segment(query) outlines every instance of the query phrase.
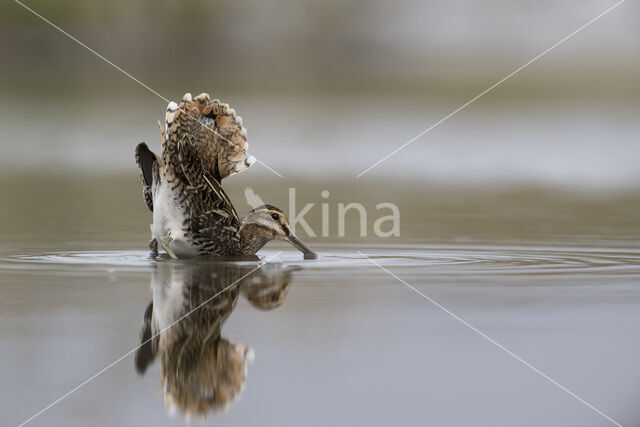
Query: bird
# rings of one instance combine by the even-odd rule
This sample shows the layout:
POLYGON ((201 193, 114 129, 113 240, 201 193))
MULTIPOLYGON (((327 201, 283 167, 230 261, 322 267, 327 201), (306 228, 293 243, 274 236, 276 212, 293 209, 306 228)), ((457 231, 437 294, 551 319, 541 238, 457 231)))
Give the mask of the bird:
POLYGON ((247 156, 248 145, 242 118, 228 105, 203 93, 194 98, 187 92, 179 105, 174 102, 169 103, 166 112, 164 130, 159 122, 161 134, 161 156, 154 154, 145 142, 138 143, 134 153, 139 170, 145 204, 154 215, 151 227, 152 238, 149 244, 152 251, 156 254, 159 246, 172 258, 183 258, 197 256, 252 256, 273 239, 287 241, 304 254, 305 259, 315 259, 318 255, 300 241, 292 231, 284 211, 272 205, 265 204, 255 207, 241 219, 221 185, 222 179, 249 168, 255 161, 254 156, 247 156))

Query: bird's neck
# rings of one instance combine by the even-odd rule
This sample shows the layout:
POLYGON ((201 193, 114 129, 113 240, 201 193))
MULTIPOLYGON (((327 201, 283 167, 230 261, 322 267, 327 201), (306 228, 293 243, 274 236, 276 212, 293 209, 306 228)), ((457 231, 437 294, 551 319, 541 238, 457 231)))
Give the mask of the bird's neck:
POLYGON ((241 251, 242 255, 255 255, 257 251, 258 251, 271 240, 269 237, 265 236, 264 231, 258 225, 251 223, 246 223, 243 219, 240 230, 241 251))

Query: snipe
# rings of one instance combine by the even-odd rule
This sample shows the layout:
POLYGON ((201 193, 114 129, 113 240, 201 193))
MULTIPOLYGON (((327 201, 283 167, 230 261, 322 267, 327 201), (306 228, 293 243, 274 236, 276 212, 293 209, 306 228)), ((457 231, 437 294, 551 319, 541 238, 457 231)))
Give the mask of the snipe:
POLYGON ((157 251, 159 245, 173 258, 200 255, 244 256, 253 255, 271 240, 287 240, 308 258, 316 258, 315 254, 291 232, 286 216, 281 210, 271 205, 258 206, 241 219, 220 184, 222 179, 250 167, 256 159, 247 155, 246 133, 242 120, 230 106, 217 100, 211 100, 208 94, 204 93, 194 98, 187 92, 179 105, 173 102, 169 103, 166 114, 164 132, 161 128, 162 146, 162 156, 156 156, 143 141, 137 146, 135 156, 139 168, 145 203, 153 213, 151 249, 157 251))

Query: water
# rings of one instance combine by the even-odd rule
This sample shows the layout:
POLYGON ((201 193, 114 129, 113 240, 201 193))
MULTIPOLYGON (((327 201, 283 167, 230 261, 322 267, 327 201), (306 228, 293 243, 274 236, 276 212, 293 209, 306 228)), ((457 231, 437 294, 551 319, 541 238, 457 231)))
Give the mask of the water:
MULTIPOLYGON (((272 244, 260 253, 263 259, 275 258, 258 270, 256 261, 206 263, 151 258, 146 250, 148 218, 133 173, 129 176, 6 176, 2 197, 12 209, 3 209, 0 260, 0 368, 2 409, 6 425, 17 425, 123 355, 132 352, 95 379, 33 420, 30 425, 183 425, 189 412, 195 423, 204 411, 207 425, 381 425, 398 424, 457 425, 610 425, 609 421, 462 323, 467 322, 622 425, 636 425, 640 419, 635 400, 640 383, 637 336, 640 331, 640 221, 637 214, 640 203, 635 192, 576 194, 545 188, 466 189, 435 186, 411 189, 384 181, 365 192, 345 183, 296 181, 300 192, 306 199, 318 201, 321 189, 327 188, 336 202, 357 193, 366 207, 382 201, 395 201, 401 210, 401 236, 393 239, 359 238, 356 218, 348 222, 346 238, 337 238, 333 216, 328 238, 301 236, 321 257, 307 261, 287 244, 272 244), (166 336, 208 343, 219 351, 217 360, 208 351, 197 356, 163 343, 143 374, 136 373, 134 349, 140 344, 145 311, 152 300, 161 325, 167 325, 210 298, 184 325, 166 336), (373 260, 413 287, 415 291, 374 264, 373 260)), ((286 206, 287 182, 264 180, 256 190, 277 205, 286 206)), ((240 212, 246 210, 237 196, 244 183, 240 175, 228 185, 240 212)), ((321 221, 319 208, 307 218, 314 225, 321 221)))

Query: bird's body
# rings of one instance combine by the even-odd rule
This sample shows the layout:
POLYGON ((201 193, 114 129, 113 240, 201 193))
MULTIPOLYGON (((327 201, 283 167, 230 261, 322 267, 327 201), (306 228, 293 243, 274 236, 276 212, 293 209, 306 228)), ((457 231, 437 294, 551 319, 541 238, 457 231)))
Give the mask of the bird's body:
POLYGON ((158 243, 171 257, 186 257, 198 255, 252 256, 269 241, 275 239, 288 240, 295 246, 309 256, 316 256, 291 233, 284 213, 273 206, 265 205, 252 210, 245 218, 240 219, 230 200, 220 185, 222 179, 250 167, 255 160, 252 156, 245 157, 248 146, 242 120, 233 109, 217 100, 211 101, 207 94, 202 94, 194 99, 187 93, 180 104, 170 103, 166 112, 165 129, 162 133, 162 153, 160 157, 151 152, 145 143, 140 143, 136 149, 136 160, 140 169, 145 203, 153 213, 152 244, 157 249, 158 243))
MULTIPOLYGON (((187 206, 184 200, 179 196, 182 192, 186 193, 185 188, 180 191, 172 190, 169 182, 165 180, 158 186, 154 201, 153 222, 151 225, 151 231, 153 239, 159 242, 166 236, 172 237, 169 246, 177 257, 185 257, 197 255, 197 251, 193 244, 188 228, 185 214, 187 206)), ((167 177, 161 174, 161 177, 167 177)))

